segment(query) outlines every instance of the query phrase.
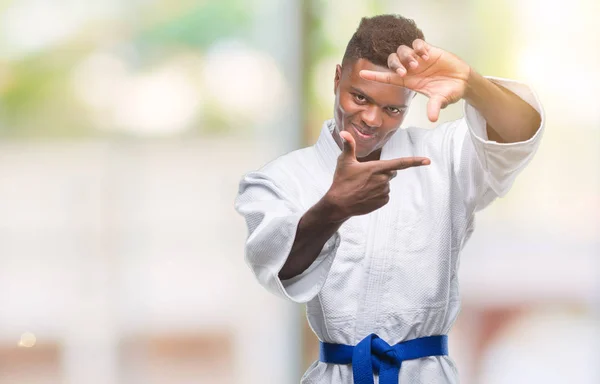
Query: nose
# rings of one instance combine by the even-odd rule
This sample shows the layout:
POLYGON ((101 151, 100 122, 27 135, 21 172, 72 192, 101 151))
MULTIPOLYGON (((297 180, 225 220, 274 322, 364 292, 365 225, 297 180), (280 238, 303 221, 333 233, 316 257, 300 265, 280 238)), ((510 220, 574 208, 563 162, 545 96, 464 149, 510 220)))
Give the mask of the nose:
POLYGON ((382 126, 382 112, 378 106, 370 105, 362 114, 362 119, 364 124, 370 127, 375 128, 382 126))

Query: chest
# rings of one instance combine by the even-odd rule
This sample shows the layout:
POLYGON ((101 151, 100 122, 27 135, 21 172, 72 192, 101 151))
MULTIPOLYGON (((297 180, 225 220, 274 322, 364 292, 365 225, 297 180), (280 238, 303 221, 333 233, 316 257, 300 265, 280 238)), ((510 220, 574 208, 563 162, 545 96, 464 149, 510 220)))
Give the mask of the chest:
MULTIPOLYGON (((454 188, 448 170, 441 166, 433 166, 413 168, 399 171, 396 177, 390 181, 390 200, 386 205, 368 214, 354 217, 347 221, 341 229, 355 235, 365 237, 389 233, 389 236, 403 237, 411 243, 417 244, 426 240, 433 230, 441 226, 449 225, 453 207, 457 206, 459 198, 454 188)), ((333 180, 333 175, 321 175, 305 173, 305 180, 300 181, 299 186, 309 182, 316 184, 318 188, 302 189, 301 200, 302 208, 307 210, 319 201, 329 189, 333 180)))

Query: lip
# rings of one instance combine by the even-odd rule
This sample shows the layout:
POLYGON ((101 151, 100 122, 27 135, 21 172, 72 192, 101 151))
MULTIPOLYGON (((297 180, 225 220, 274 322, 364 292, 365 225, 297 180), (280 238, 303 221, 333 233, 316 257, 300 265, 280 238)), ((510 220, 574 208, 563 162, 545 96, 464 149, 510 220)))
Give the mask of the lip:
POLYGON ((374 138, 375 137, 375 133, 367 133, 362 130, 357 126, 353 123, 351 123, 352 126, 354 130, 361 139, 365 140, 369 140, 374 138))

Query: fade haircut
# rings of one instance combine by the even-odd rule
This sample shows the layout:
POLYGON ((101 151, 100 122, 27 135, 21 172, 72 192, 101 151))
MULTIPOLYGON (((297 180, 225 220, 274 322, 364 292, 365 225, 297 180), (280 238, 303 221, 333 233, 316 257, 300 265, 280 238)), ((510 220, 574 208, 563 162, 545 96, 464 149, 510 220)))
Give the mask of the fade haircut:
POLYGON ((406 45, 410 47, 415 39, 424 39, 423 33, 416 25, 414 20, 405 18, 399 15, 380 15, 369 18, 363 17, 357 29, 348 43, 342 62, 342 66, 346 66, 346 64, 352 64, 359 59, 365 59, 376 65, 387 67, 388 56, 397 50, 400 45, 406 45))

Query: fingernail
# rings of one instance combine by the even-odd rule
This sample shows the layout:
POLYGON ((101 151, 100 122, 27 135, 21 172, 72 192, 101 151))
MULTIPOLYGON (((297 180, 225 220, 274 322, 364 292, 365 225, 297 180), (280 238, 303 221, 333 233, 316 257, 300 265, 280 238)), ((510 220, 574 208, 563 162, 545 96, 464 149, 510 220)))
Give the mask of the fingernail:
POLYGON ((429 58, 429 56, 427 55, 423 55, 422 58, 423 60, 427 61, 429 58))
POLYGON ((405 72, 403 68, 399 68, 395 71, 400 75, 403 75, 405 72))
POLYGON ((418 66, 418 62, 415 61, 411 61, 410 63, 410 67, 415 68, 418 66))

